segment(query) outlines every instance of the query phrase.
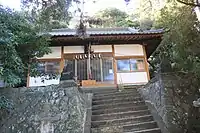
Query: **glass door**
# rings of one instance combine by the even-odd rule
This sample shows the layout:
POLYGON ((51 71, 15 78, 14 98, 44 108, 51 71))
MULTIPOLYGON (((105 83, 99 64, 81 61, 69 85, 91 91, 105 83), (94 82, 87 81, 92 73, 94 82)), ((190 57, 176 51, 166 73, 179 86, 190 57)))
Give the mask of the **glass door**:
MULTIPOLYGON (((92 80, 96 80, 97 82, 114 83, 114 77, 113 62, 113 58, 111 57, 104 57, 100 58, 94 58, 90 60, 91 78, 92 80)), ((65 65, 63 71, 62 78, 63 76, 65 80, 76 79, 80 81, 84 80, 88 80, 88 73, 87 75, 88 69, 87 71, 88 64, 87 66, 88 60, 86 59, 69 59, 71 60, 66 59, 65 61, 65 65)))
POLYGON ((84 60, 76 60, 77 66, 76 70, 77 72, 77 78, 79 81, 86 80, 87 80, 87 59, 82 59, 84 60))
POLYGON ((103 58, 102 59, 102 66, 103 78, 103 82, 110 83, 114 83, 114 75, 113 62, 113 58, 111 57, 105 57, 103 58))
POLYGON ((92 80, 96 80, 97 82, 101 82, 102 80, 101 64, 100 61, 102 59, 97 58, 95 59, 91 59, 90 64, 91 70, 92 80))

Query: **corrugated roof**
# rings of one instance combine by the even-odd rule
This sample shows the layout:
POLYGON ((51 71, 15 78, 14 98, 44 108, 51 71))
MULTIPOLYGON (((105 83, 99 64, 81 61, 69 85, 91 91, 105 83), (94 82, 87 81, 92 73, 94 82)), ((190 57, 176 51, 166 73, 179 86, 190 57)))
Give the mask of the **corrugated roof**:
MULTIPOLYGON (((138 29, 132 28, 128 27, 130 28, 87 28, 86 30, 86 34, 93 35, 115 35, 120 34, 118 35, 122 34, 120 35, 127 34, 154 34, 161 33, 165 32, 161 29, 153 30, 148 30, 142 31, 138 29)), ((54 29, 50 32, 47 33, 53 36, 71 36, 76 35, 76 29, 68 29, 64 28, 62 29, 54 29)))

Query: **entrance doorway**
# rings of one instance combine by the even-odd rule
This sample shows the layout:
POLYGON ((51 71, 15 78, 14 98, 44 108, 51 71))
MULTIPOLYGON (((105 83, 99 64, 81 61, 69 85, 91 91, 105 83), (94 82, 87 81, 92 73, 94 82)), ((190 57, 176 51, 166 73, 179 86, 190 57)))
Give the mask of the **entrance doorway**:
MULTIPOLYGON (((109 84, 114 84, 114 79, 113 62, 113 58, 111 57, 104 57, 100 58, 97 58, 91 59, 90 63, 91 75, 90 79, 95 80, 96 80, 96 82, 104 83, 109 84)), ((63 71, 67 77, 66 79, 70 80, 75 78, 79 81, 81 82, 83 80, 88 80, 89 78, 87 72, 88 72, 88 68, 86 68, 90 65, 87 65, 88 61, 88 59, 78 59, 80 60, 74 59, 66 59, 63 71)))

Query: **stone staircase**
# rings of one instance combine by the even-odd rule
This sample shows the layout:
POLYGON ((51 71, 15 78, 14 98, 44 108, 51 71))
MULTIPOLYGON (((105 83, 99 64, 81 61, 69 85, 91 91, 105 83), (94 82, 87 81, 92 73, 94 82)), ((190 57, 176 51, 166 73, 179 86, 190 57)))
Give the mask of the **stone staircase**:
POLYGON ((157 124, 154 120, 149 109, 148 108, 145 104, 145 102, 143 99, 137 91, 137 89, 124 89, 123 91, 119 91, 116 89, 108 89, 110 90, 105 90, 99 91, 94 93, 92 101, 92 106, 91 127, 91 132, 94 133, 161 133, 160 127, 159 129, 157 125, 157 124))

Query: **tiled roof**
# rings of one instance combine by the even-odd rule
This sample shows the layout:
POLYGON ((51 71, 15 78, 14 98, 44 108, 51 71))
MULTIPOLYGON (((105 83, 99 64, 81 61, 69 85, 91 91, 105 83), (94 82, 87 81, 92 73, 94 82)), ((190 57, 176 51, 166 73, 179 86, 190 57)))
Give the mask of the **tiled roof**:
MULTIPOLYGON (((161 29, 155 30, 149 30, 141 31, 138 29, 132 28, 128 27, 130 28, 87 28, 86 33, 86 34, 93 35, 115 35, 132 34, 155 34, 161 33, 165 32, 161 29)), ((50 32, 47 33, 51 35, 54 36, 71 36, 76 35, 76 29, 54 29, 50 32)))

